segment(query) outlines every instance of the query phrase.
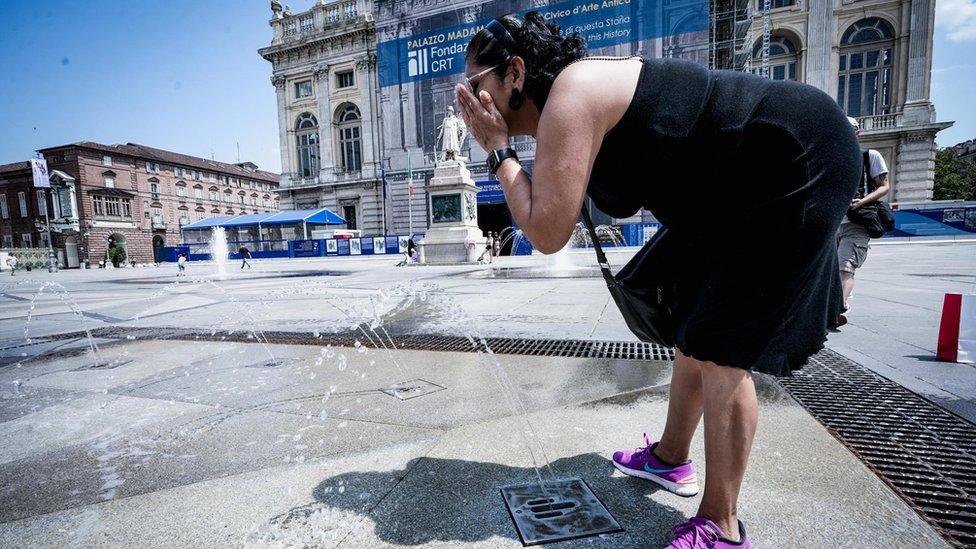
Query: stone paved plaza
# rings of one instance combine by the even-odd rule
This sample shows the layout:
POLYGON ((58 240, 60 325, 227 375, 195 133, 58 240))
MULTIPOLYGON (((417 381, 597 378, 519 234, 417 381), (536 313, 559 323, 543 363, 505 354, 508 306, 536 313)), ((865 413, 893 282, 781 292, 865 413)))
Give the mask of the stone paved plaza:
MULTIPOLYGON (((175 267, 26 274, 0 279, 0 438, 0 542, 1 546, 279 547, 518 547, 522 545, 498 490, 505 486, 534 481, 538 463, 545 478, 583 477, 624 531, 558 544, 562 547, 656 547, 666 544, 671 527, 694 513, 699 498, 681 499, 614 471, 608 460, 614 448, 640 445, 642 432, 655 437, 663 428, 670 371, 668 361, 400 349, 410 335, 469 336, 476 347, 486 337, 632 341, 586 250, 570 254, 576 268, 561 275, 546 271, 546 257, 501 257, 493 267, 394 267, 398 257, 255 262, 254 268, 215 281, 213 264, 189 264, 189 277, 176 282, 175 267), (435 391, 404 401, 381 390, 412 379, 429 382, 435 391), (348 346, 323 344, 335 332, 355 335, 348 346)), ((739 509, 755 547, 946 547, 940 535, 773 380, 759 375, 760 423, 739 509)), ((943 293, 974 290, 976 243, 876 245, 858 279, 850 325, 829 338, 831 349, 971 421, 976 418, 976 368, 933 361, 943 293)), ((633 249, 611 253, 611 263, 622 266, 633 249)), ((692 457, 704 457, 699 431, 692 457)))

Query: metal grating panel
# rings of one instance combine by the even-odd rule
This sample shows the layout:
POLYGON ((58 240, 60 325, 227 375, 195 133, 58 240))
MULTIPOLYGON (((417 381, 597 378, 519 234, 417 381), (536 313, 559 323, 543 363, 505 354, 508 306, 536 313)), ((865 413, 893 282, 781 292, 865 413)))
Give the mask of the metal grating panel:
POLYGON ((244 366, 246 368, 253 368, 264 369, 277 368, 291 365, 297 363, 299 360, 292 358, 282 358, 278 358, 270 359, 244 366))
POLYGON ((616 520, 582 479, 575 478, 548 482, 545 487, 537 483, 503 487, 501 493, 523 545, 527 546, 569 540, 622 531, 616 520))
POLYGON ((976 547, 976 426, 830 350, 824 350, 791 377, 780 381, 804 407, 857 455, 917 512, 957 547, 976 547))
MULTIPOLYGON (((483 338, 494 354, 639 360, 671 361, 675 358, 673 349, 642 342, 621 342, 551 339, 497 338, 483 338)), ((210 341, 255 342, 253 334, 243 331, 228 332, 169 328, 133 328, 108 327, 92 330, 92 337, 135 340, 148 339, 168 339, 210 341)), ((398 349, 453 352, 478 352, 484 349, 478 340, 474 345, 467 337, 417 334, 405 334, 392 337, 398 349)), ((329 333, 316 336, 307 332, 266 331, 261 334, 268 343, 282 344, 352 346, 357 340, 363 345, 373 348, 378 346, 358 332, 329 333)), ((49 337, 58 340, 85 337, 86 332, 70 332, 49 337)))
POLYGON ((443 390, 445 387, 420 379, 416 379, 400 383, 381 389, 382 392, 395 397, 401 400, 408 400, 443 390))

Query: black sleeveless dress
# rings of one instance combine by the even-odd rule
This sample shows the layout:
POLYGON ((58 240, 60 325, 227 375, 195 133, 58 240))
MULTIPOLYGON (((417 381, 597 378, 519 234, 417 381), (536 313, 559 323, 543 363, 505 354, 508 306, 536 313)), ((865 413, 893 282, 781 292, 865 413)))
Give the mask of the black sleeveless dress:
POLYGON ((824 346, 827 328, 841 311, 842 298, 834 235, 848 208, 861 174, 860 150, 852 128, 838 104, 825 93, 805 84, 769 80, 740 72, 708 70, 694 63, 677 60, 644 59, 635 94, 623 118, 606 136, 592 170, 587 193, 601 210, 616 217, 628 217, 644 206, 681 241, 680 252, 667 260, 679 283, 676 340, 680 352, 700 360, 777 375, 788 375, 824 346))

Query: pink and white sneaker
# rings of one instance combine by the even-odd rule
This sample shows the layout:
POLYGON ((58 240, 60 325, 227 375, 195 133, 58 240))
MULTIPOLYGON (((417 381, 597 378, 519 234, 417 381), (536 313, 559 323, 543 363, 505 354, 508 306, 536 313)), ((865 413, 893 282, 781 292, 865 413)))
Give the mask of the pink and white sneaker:
POLYGON ((673 528, 673 539, 666 549, 751 549, 751 544, 748 539, 742 521, 738 522, 740 538, 738 542, 732 541, 724 537, 722 530, 712 521, 702 517, 693 517, 688 521, 673 528))
POLYGON ((674 466, 663 463, 653 455, 653 451, 659 442, 651 443, 645 433, 644 435, 646 446, 632 450, 619 450, 613 453, 613 463, 616 468, 627 475, 649 480, 659 485, 670 492, 683 497, 691 497, 699 494, 699 487, 694 467, 690 459, 674 466))

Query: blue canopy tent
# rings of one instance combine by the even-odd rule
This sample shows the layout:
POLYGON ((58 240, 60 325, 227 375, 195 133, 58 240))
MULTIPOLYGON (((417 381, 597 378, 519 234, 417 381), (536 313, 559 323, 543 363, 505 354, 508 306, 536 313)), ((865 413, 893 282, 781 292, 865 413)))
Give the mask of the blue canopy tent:
POLYGON ((223 227, 229 231, 228 241, 260 241, 303 240, 308 239, 309 226, 334 225, 345 225, 346 221, 327 208, 308 210, 298 210, 259 214, 248 214, 233 216, 216 216, 198 221, 181 228, 181 241, 190 244, 208 242, 213 227, 223 227), (291 225, 293 238, 283 238, 282 230, 291 225))

